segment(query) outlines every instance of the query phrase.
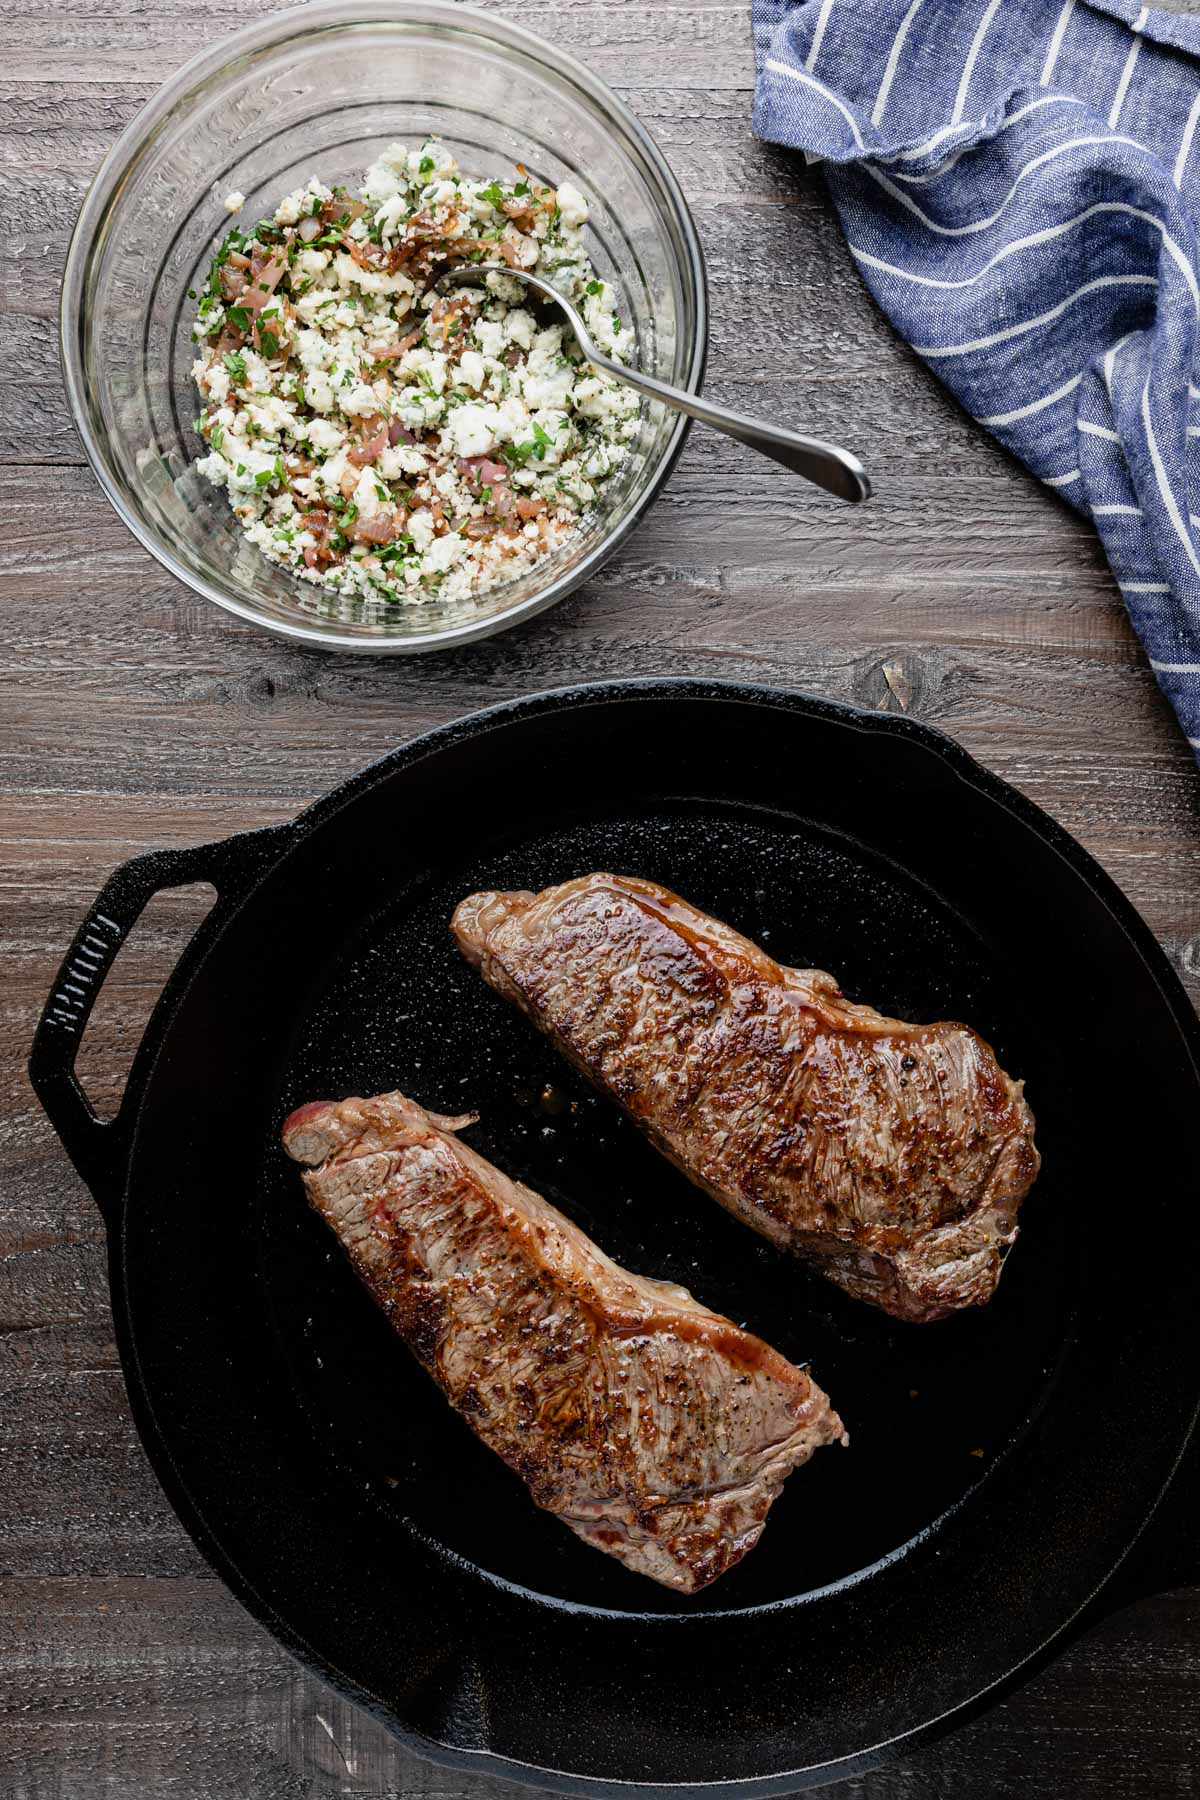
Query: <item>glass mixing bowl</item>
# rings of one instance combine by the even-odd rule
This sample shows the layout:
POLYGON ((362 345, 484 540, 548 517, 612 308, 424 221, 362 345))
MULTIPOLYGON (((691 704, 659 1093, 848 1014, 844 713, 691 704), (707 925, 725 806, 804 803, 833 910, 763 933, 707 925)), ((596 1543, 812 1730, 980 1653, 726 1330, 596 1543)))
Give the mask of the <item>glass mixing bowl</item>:
POLYGON ((701 248, 680 187, 648 134, 606 85, 557 48, 496 16, 439 0, 329 0, 266 17, 195 57, 144 109, 117 142, 85 200, 69 250, 62 292, 61 335, 67 393, 85 450, 106 494, 127 526, 171 572, 226 610, 281 635, 329 648, 375 652, 420 652, 490 635, 554 603, 592 573, 623 539, 663 485, 683 441, 687 421, 656 404, 644 406, 634 451, 572 538, 530 572, 469 601, 428 601, 408 607, 331 596, 271 564, 242 539, 224 494, 197 474, 191 460, 204 449, 191 424, 199 406, 190 376, 194 306, 187 293, 202 286, 212 248, 230 224, 222 199, 233 188, 247 196, 241 220, 255 222, 312 175, 354 186, 385 145, 439 135, 467 175, 508 174, 517 161, 550 186, 570 178, 591 203, 588 248, 598 271, 622 293, 622 315, 635 324, 640 366, 682 388, 699 387, 706 351, 706 286, 701 248))

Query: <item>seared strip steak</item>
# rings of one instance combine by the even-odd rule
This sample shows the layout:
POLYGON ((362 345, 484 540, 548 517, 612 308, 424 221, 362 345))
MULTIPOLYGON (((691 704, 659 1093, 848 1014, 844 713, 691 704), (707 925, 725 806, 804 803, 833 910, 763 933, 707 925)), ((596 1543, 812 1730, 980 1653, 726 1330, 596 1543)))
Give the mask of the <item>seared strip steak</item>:
POLYGON ((493 987, 524 1010, 576 1066, 623 1106, 663 1153, 732 1213, 773 1241, 807 1258, 842 1288, 902 1319, 932 1320, 991 1297, 1017 1229, 1016 1214, 1039 1169, 1033 1118, 1021 1092, 977 1034, 960 1024, 910 1025, 847 1001, 829 974, 783 967, 752 943, 654 883, 595 873, 542 892, 477 893, 458 905, 452 927, 460 949, 493 987))
POLYGON ((500 1173, 454 1135, 469 1120, 440 1118, 397 1093, 301 1107, 283 1125, 283 1147, 301 1165, 310 1202, 332 1227, 364 1282, 407 1343, 481 1439, 525 1479, 535 1500, 588 1542, 668 1586, 689 1593, 715 1580, 754 1546, 786 1476, 822 1445, 843 1437, 842 1425, 819 1387, 769 1346, 697 1303, 683 1288, 624 1272, 544 1199, 500 1173))

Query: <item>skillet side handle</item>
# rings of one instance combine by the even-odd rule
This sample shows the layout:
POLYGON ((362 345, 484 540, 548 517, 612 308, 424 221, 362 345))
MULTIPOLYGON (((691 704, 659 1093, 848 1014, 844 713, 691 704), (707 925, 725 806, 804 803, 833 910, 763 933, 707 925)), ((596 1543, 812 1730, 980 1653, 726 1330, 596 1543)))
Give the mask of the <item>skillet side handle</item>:
POLYGON ((131 1120, 135 1116, 142 1082, 138 1066, 141 1047, 135 1054, 117 1116, 107 1123, 95 1113, 75 1074, 75 1058, 94 1004, 115 959, 148 902, 158 892, 196 882, 209 882, 218 896, 200 931, 220 923, 275 855, 283 829, 273 828, 194 848, 153 851, 130 860, 114 872, 89 909, 60 968, 35 1032, 28 1068, 31 1084, 79 1174, 88 1186, 109 1226, 123 1187, 131 1120))

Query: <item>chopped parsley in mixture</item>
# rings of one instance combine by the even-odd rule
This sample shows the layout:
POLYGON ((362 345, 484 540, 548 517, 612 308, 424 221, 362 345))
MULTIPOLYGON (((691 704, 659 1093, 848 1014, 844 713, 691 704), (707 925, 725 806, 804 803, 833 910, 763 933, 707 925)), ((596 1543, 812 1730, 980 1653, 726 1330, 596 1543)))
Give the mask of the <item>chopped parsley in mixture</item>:
POLYGON ((312 180, 251 231, 231 229, 213 258, 194 330, 201 352, 192 370, 203 402, 197 425, 209 448, 197 467, 208 480, 225 488, 247 539, 273 560, 334 593, 391 604, 466 598, 525 572, 569 535, 625 456, 637 429, 638 398, 584 362, 568 327, 536 319, 519 283, 501 274, 487 276, 487 288, 430 285, 456 263, 498 262, 539 273, 576 302, 598 344, 617 359, 628 360, 634 341, 611 285, 596 276, 582 245, 587 204, 570 183, 551 190, 520 174, 512 184, 462 179, 448 150, 431 139, 415 152, 393 144, 369 170, 359 195, 312 180))

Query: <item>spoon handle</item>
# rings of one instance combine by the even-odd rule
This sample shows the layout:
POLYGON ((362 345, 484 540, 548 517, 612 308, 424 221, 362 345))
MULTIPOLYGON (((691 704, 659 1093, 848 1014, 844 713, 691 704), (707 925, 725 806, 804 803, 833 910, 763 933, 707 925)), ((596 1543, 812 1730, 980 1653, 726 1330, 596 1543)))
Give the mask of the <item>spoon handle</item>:
POLYGON ((870 482, 858 458, 838 446, 763 422, 714 404, 605 357, 591 344, 583 346, 589 361, 615 379, 764 454, 837 497, 850 502, 864 502, 871 494, 870 482))

